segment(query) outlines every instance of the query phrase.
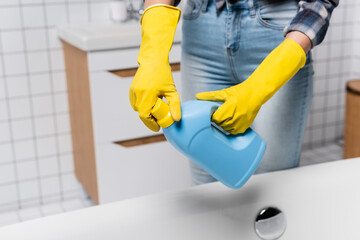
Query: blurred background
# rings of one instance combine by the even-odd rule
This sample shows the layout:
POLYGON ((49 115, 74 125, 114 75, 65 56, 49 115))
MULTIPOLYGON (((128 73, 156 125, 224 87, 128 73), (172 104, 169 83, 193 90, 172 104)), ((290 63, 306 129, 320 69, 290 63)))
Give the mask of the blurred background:
MULTIPOLYGON (((0 225, 8 224, 94 205, 91 199, 76 178, 74 172, 74 163, 64 59, 62 46, 57 34, 57 26, 111 22, 110 1, 97 0, 0 0, 0 225)), ((333 14, 329 30, 323 43, 312 51, 314 60, 315 73, 314 96, 311 110, 305 134, 301 164, 306 165, 326 161, 342 159, 344 128, 346 81, 360 78, 360 1, 355 0, 342 1, 333 14)), ((126 1, 127 6, 132 1, 126 1)), ((131 20, 136 24, 137 20, 131 20)))

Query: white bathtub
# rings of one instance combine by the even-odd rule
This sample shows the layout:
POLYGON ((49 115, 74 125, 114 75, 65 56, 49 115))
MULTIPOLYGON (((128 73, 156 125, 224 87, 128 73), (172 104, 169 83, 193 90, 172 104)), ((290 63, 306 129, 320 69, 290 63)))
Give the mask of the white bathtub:
POLYGON ((257 214, 263 207, 273 206, 283 211, 287 222, 286 230, 280 239, 293 240, 344 240, 359 239, 360 213, 360 158, 348 160, 341 160, 334 162, 303 167, 295 169, 253 176, 241 190, 232 190, 219 183, 213 183, 180 191, 148 196, 99 206, 21 223, 0 228, 0 240, 22 240, 26 239, 43 240, 61 239, 65 240, 87 240, 152 239, 156 240, 191 239, 219 240, 242 239, 248 240, 259 239, 254 230, 254 221, 257 214))

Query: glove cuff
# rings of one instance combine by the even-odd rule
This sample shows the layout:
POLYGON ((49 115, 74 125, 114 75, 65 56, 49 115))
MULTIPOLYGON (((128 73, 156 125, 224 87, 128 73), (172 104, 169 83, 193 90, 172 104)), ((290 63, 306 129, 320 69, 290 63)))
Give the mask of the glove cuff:
POLYGON ((167 5, 154 5, 147 8, 143 14, 141 19, 142 31, 142 40, 139 53, 138 62, 140 65, 145 64, 150 64, 155 61, 158 62, 168 63, 168 56, 171 49, 176 30, 177 24, 179 20, 181 12, 179 8, 167 5))
POLYGON ((304 51, 300 45, 292 39, 286 39, 268 55, 253 73, 245 82, 240 84, 241 85, 253 88, 253 92, 257 92, 259 94, 258 97, 263 100, 260 102, 265 103, 269 99, 287 82, 305 65, 306 60, 306 56, 304 51))
POLYGON ((305 52, 301 46, 295 41, 291 39, 285 39, 281 45, 283 45, 283 49, 284 48, 289 51, 289 55, 290 53, 295 61, 296 58, 298 61, 297 65, 294 61, 294 63, 297 67, 298 65, 298 69, 297 71, 303 67, 305 67, 304 66, 306 62, 306 56, 305 52))
POLYGON ((152 5, 146 8, 143 13, 140 20, 140 24, 142 24, 143 19, 146 14, 148 11, 152 11, 152 9, 159 8, 164 8, 168 10, 166 11, 174 11, 175 13, 179 12, 177 22, 178 22, 180 18, 181 12, 180 8, 175 7, 170 5, 164 4, 155 4, 153 5, 152 5))

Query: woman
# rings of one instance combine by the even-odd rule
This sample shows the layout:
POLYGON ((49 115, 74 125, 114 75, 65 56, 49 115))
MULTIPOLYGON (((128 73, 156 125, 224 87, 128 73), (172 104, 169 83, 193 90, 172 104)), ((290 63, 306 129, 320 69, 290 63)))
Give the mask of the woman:
MULTIPOLYGON (((228 132, 234 134, 243 133, 250 125, 267 142, 267 149, 256 172, 259 173, 295 167, 298 166, 303 136, 312 97, 313 71, 310 49, 321 43, 326 33, 332 11, 338 4, 340 0, 315 0, 311 1, 281 0, 188 0, 183 14, 182 73, 183 100, 198 99, 224 102, 212 116, 214 122, 228 132)), ((177 23, 180 17, 180 10, 172 5, 178 3, 171 0, 145 0, 146 9, 142 17, 142 41, 138 59, 139 67, 130 89, 130 103, 146 126, 156 132, 160 128, 150 113, 158 97, 166 97, 172 117, 176 121, 181 120, 180 100, 173 81, 168 59, 177 23)), ((215 179, 190 161, 193 185, 215 181, 215 179)))

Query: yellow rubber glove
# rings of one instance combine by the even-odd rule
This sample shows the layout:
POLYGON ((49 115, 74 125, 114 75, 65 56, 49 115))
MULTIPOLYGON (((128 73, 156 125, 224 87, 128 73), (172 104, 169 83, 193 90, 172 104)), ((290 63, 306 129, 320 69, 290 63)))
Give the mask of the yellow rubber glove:
POLYGON ((172 117, 175 121, 179 121, 181 117, 180 99, 175 87, 169 62, 169 54, 173 41, 177 24, 179 20, 181 12, 178 8, 166 5, 158 5, 147 8, 143 14, 141 19, 142 31, 142 41, 137 61, 139 66, 129 90, 130 103, 134 110, 139 112, 139 117, 150 130, 159 131, 160 128, 156 121, 151 114, 152 109, 156 103, 158 98, 165 97, 169 105, 172 117))
POLYGON ((199 93, 195 96, 200 100, 208 100, 225 102, 215 112, 212 117, 212 121, 221 127, 226 131, 232 134, 236 134, 243 133, 253 122, 262 105, 268 100, 288 81, 305 65, 306 60, 306 56, 304 51, 298 43, 290 39, 285 39, 282 43, 269 54, 247 80, 235 86, 225 89, 217 91, 199 93))

